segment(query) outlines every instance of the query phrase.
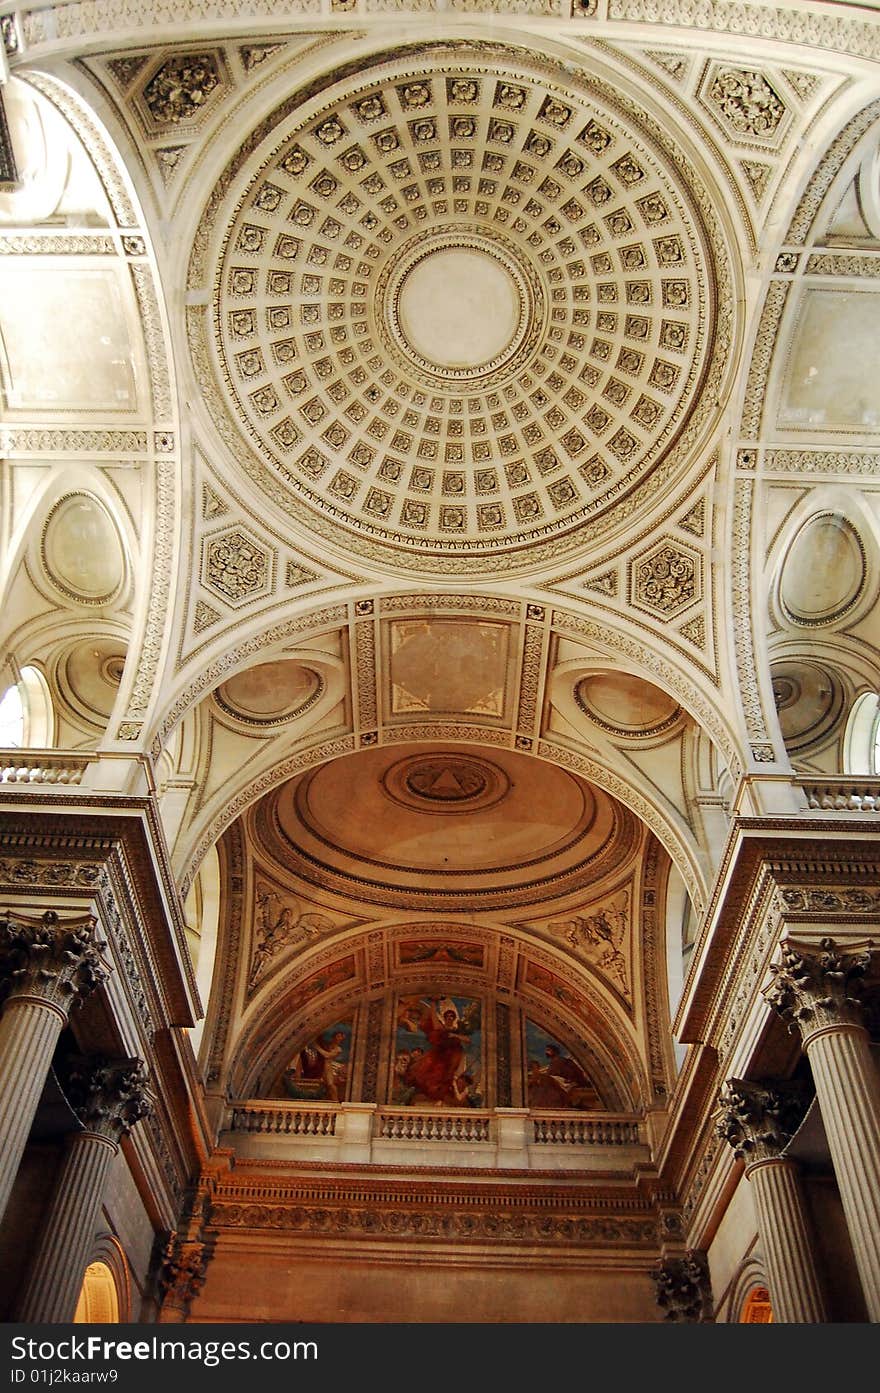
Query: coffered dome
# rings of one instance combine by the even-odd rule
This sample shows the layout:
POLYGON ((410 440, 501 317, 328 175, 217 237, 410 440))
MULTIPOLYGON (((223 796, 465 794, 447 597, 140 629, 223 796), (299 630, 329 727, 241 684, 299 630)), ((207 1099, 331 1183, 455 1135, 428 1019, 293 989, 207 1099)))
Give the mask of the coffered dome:
POLYGON ((196 327, 192 343, 211 409, 226 438, 251 473, 281 506, 339 545, 404 568, 477 569, 538 562, 613 524, 613 506, 665 460, 664 478, 690 455, 706 374, 718 376, 719 256, 681 157, 611 90, 510 51, 468 44, 428 48, 363 67, 275 113, 218 184, 203 223, 215 255, 209 261, 200 240, 190 267, 191 287, 214 274, 211 335, 196 327))

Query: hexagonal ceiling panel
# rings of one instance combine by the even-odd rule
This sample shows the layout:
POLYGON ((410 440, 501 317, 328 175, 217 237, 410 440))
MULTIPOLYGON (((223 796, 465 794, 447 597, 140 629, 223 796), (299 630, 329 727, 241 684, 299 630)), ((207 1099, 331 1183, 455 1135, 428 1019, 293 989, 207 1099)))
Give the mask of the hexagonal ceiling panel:
POLYGON ((404 567, 442 556, 460 571, 503 553, 533 560, 606 510, 671 451, 697 406, 714 347, 715 259, 699 213, 672 156, 610 92, 508 51, 429 47, 338 81, 267 123, 268 136, 221 179, 203 220, 204 243, 191 264, 191 285, 214 271, 213 328, 202 354, 208 401, 228 440, 246 438, 276 499, 341 544, 404 567))

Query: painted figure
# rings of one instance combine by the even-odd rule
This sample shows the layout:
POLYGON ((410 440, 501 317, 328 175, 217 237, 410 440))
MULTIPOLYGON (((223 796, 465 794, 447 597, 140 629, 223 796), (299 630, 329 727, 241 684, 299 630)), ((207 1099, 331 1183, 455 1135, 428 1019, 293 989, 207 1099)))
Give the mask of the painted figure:
POLYGON ((334 1102, 342 1102, 347 1074, 347 1047, 348 1039, 346 1031, 337 1028, 314 1039, 300 1050, 285 1073, 285 1083, 292 1096, 311 1096, 334 1102))
POLYGON ((526 1074, 526 1101, 530 1108, 558 1111, 574 1109, 586 1110, 601 1109, 603 1105, 597 1090, 581 1065, 570 1055, 564 1052, 558 1042, 549 1037, 529 1020, 526 1029, 528 1060, 526 1074))
POLYGON ((455 1107, 471 1106, 475 1100, 477 1088, 468 1051, 475 1030, 480 1029, 476 1019, 471 1020, 479 1004, 470 1002, 471 1009, 464 1019, 453 999, 447 998, 415 1001, 411 998, 400 1002, 398 1028, 410 1034, 419 1034, 426 1046, 401 1044, 394 1062, 393 1099, 398 1102, 417 1105, 431 1103, 455 1107))

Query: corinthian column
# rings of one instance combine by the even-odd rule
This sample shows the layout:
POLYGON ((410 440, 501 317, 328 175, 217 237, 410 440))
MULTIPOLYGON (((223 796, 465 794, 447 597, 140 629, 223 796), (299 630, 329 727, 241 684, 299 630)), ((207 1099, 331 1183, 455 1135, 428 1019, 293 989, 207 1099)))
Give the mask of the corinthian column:
POLYGON ((760 1236, 764 1253, 774 1321, 798 1323, 821 1323, 828 1319, 816 1263, 814 1242, 800 1179, 800 1169, 796 1162, 780 1154, 805 1116, 806 1100, 801 1090, 789 1086, 730 1079, 721 1091, 716 1122, 717 1133, 730 1144, 737 1158, 743 1160, 755 1202, 760 1236))
POLYGON ((880 1083, 855 988, 870 966, 871 954, 863 945, 842 953, 831 938, 823 938, 818 945, 783 942, 780 963, 770 966, 773 978, 763 995, 782 1017, 797 1024, 810 1063, 823 1122, 870 1321, 880 1321, 880 1091, 880 1083))
POLYGON ((0 997, 4 1002, 0 1025, 0 1220, 5 1212, 59 1034, 68 1021, 70 1010, 104 980, 110 970, 102 959, 103 947, 96 939, 96 920, 91 916, 62 920, 51 910, 36 918, 20 915, 0 917, 0 997))
POLYGON ((46 1213, 25 1285, 19 1300, 16 1319, 28 1323, 66 1323, 72 1321, 92 1245, 109 1166, 118 1152, 121 1140, 137 1122, 149 1114, 152 1105, 144 1066, 139 1059, 112 1060, 76 1057, 61 1070, 61 1081, 68 1099, 84 1126, 84 1131, 69 1134, 51 1202, 46 1213))

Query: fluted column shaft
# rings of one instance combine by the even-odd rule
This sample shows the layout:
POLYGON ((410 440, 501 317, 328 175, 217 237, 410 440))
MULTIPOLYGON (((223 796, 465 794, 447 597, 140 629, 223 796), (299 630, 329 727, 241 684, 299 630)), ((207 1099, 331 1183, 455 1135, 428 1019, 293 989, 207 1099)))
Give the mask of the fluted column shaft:
POLYGON ((89 1261, 108 1171, 124 1135, 153 1108, 144 1065, 139 1059, 108 1060, 100 1056, 70 1056, 59 1063, 59 1078, 72 1108, 84 1126, 82 1131, 69 1134, 50 1204, 46 1209, 29 1270, 17 1304, 16 1319, 28 1323, 67 1323, 73 1319, 84 1273, 89 1261))
POLYGON ((825 1028, 805 1041, 836 1179, 870 1321, 880 1322, 880 1083, 870 1047, 870 1038, 866 1029, 852 1024, 825 1028))
POLYGON ((96 921, 92 915, 63 921, 51 910, 37 918, 21 915, 8 915, 0 918, 0 988, 4 1002, 0 1025, 0 1221, 5 1213, 60 1032, 67 1022, 71 1008, 89 994, 107 977, 108 969, 103 960, 103 945, 96 939, 96 921))
POLYGON ((799 1168, 796 1162, 782 1157, 760 1160, 747 1168, 745 1173, 752 1188, 770 1290, 774 1321, 793 1323, 822 1323, 828 1320, 822 1288, 815 1261, 812 1233, 804 1201, 799 1168))
POLYGON ((44 1216, 43 1225, 28 1277, 18 1303, 17 1320, 27 1323, 70 1323, 73 1319, 85 1271, 90 1258, 95 1229, 103 1198, 108 1170, 119 1148, 115 1143, 96 1133, 88 1131, 69 1135, 50 1205, 44 1216))
POLYGON ((66 1019, 65 1015, 50 1003, 26 997, 9 1000, 0 1020, 0 1219, 5 1212, 17 1174, 58 1038, 66 1019))
POLYGON ((870 1048, 870 1037, 863 1023, 860 995, 863 980, 871 968, 875 950, 873 942, 840 946, 828 936, 816 943, 787 940, 780 945, 780 961, 770 965, 771 981, 764 990, 765 997, 782 1018, 797 1024, 809 1060, 844 1213, 870 1322, 880 1322, 880 1084, 870 1048))
POLYGON ((731 1146, 736 1157, 743 1161, 754 1200, 774 1319, 786 1323, 821 1323, 828 1319, 822 1284, 816 1260, 813 1236, 797 1163, 782 1154, 805 1116, 809 1101, 805 1086, 797 1081, 729 1079, 722 1088, 716 1118, 717 1131, 731 1146))

